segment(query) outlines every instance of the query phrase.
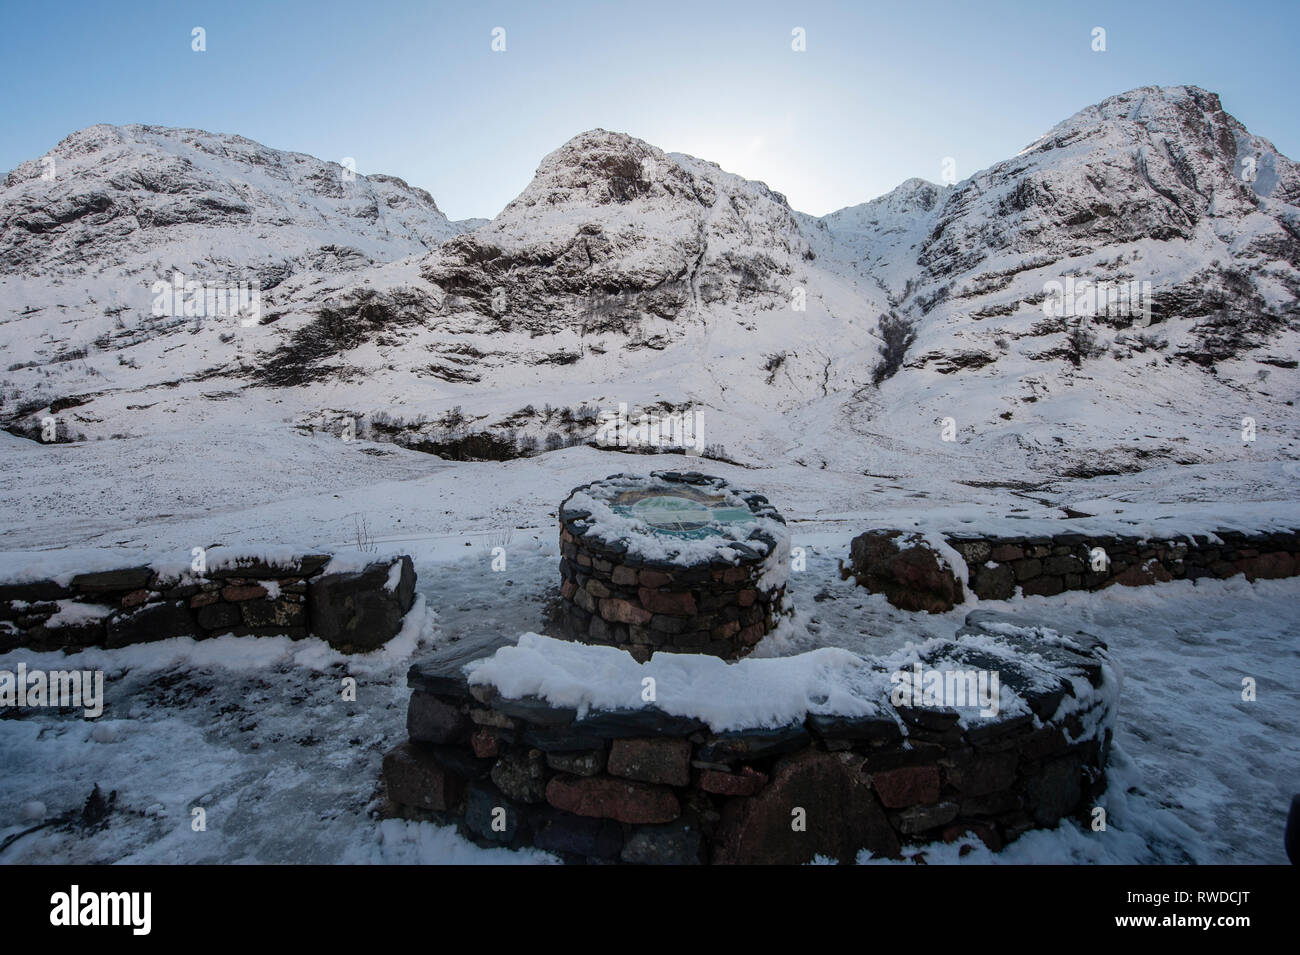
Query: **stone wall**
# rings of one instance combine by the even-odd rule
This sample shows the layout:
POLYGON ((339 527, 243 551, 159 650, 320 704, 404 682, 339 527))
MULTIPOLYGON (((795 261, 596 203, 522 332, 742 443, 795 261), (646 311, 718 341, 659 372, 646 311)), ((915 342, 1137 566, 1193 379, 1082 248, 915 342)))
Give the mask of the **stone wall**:
POLYGON ((947 543, 962 555, 968 566, 970 588, 980 599, 1007 599, 1019 588, 1024 595, 1055 595, 1067 590, 1095 590, 1116 584, 1138 586, 1179 579, 1227 578, 1243 573, 1249 581, 1300 575, 1300 531, 1249 534, 1243 532, 1220 530, 1211 535, 1199 534, 1168 540, 1124 536, 1069 533, 1035 537, 947 537, 947 543), (1096 548, 1104 557, 1104 561, 1094 560, 1096 548))
POLYGON ((409 557, 374 562, 360 570, 325 574, 330 555, 308 555, 271 564, 252 558, 235 558, 202 574, 161 571, 145 566, 77 574, 69 579, 0 584, 0 651, 23 647, 39 650, 75 650, 90 647, 115 647, 182 636, 201 638, 218 635, 286 635, 298 640, 313 633, 343 652, 367 651, 383 644, 401 629, 401 620, 414 601, 415 574, 409 557))
POLYGON ((561 532, 562 626, 571 637, 588 643, 620 646, 642 661, 654 652, 705 653, 732 660, 746 654, 777 623, 784 596, 784 586, 768 591, 757 586, 763 571, 761 563, 728 567, 636 567, 618 562, 615 556, 592 551, 566 531, 561 532))
MULTIPOLYGON (((655 652, 704 653, 730 660, 745 656, 777 623, 784 607, 784 554, 778 541, 757 533, 747 542, 724 540, 711 560, 692 562, 648 559, 630 551, 625 541, 608 542, 588 531, 589 512, 572 507, 567 499, 560 509, 561 591, 560 631, 583 643, 619 646, 643 662, 655 652), (765 583, 775 552, 783 573, 779 581, 765 583), (740 557, 728 559, 720 555, 723 549, 740 557)), ((656 472, 651 476, 690 486, 727 486, 723 481, 693 472, 656 472)), ((744 502, 754 514, 784 525, 784 521, 763 495, 745 494, 744 502)))
MULTIPOLYGON (((411 667, 407 739, 385 755, 386 815, 454 825, 479 845, 535 846, 570 862, 786 864, 807 862, 820 855, 851 863, 862 848, 878 856, 899 856, 907 843, 981 841, 995 851, 1031 828, 1055 826, 1064 816, 1086 814, 1105 786, 1104 770, 1116 702, 1104 644, 1081 634, 1067 644, 1006 635, 1006 626, 981 629, 1006 615, 976 621, 977 611, 961 634, 977 633, 985 649, 990 639, 1011 641, 1010 656, 997 659, 1004 686, 1014 687, 1029 709, 1014 715, 964 725, 955 710, 901 705, 867 718, 816 713, 786 726, 715 733, 699 720, 669 714, 653 706, 585 714, 535 698, 505 699, 490 685, 469 684, 463 668, 475 655, 495 652, 501 640, 478 649, 453 645, 444 656, 411 667)), ((978 665, 980 650, 959 640, 934 650, 978 665)))
MULTIPOLYGON (((1224 530, 1163 540, 1108 534, 1065 533, 1047 536, 944 535, 942 543, 957 553, 967 565, 969 589, 980 599, 1005 600, 1017 594, 1053 596, 1068 590, 1095 590, 1114 585, 1139 586, 1179 579, 1228 578, 1242 573, 1249 580, 1300 576, 1300 531, 1246 533, 1224 530)), ((916 531, 877 528, 852 539, 848 563, 840 571, 873 592, 883 593, 892 605, 909 611, 946 612, 964 600, 963 582, 935 539, 916 531)))

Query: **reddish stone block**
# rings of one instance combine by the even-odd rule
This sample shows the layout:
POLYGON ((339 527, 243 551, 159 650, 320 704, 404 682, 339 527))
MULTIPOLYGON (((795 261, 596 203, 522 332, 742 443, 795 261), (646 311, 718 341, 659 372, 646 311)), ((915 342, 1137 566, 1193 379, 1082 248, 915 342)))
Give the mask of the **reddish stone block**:
POLYGON ((476 757, 481 758, 496 758, 499 754, 500 745, 497 736, 488 729, 481 727, 471 736, 471 745, 476 757))
POLYGON ((450 811, 462 801, 465 789, 465 780, 439 763, 431 753, 410 742, 404 742, 388 752, 383 759, 383 774, 389 799, 400 805, 435 811, 450 811))
POLYGON ((571 579, 565 579, 561 586, 561 594, 564 599, 568 600, 572 600, 577 589, 576 582, 571 579))
POLYGON ((196 609, 216 603, 220 598, 220 594, 215 591, 210 591, 197 594, 192 597, 189 602, 190 607, 196 609))
POLYGON ((739 591, 737 595, 737 604, 742 607, 748 607, 754 604, 758 596, 757 590, 751 588, 739 591))
POLYGON ((121 598, 121 605, 125 608, 130 608, 142 605, 148 600, 150 591, 143 589, 130 592, 121 598))
POLYGON ((601 617, 608 621, 623 623, 641 625, 649 623, 653 615, 651 612, 628 601, 620 598, 606 598, 599 601, 599 612, 601 617))
POLYGON ((681 592, 659 591, 643 587, 638 591, 641 605, 652 612, 680 616, 695 616, 697 612, 697 606, 693 596, 688 592, 681 592))
POLYGON ((940 794, 940 773, 935 765, 905 767, 871 774, 872 783, 884 806, 895 809, 937 802, 940 794))
POLYGON ((729 621, 713 629, 712 636, 716 639, 727 639, 737 634, 741 630, 739 621, 729 621))
POLYGON ((697 785, 703 791, 719 795, 744 797, 756 795, 768 781, 766 775, 746 766, 738 773, 730 773, 713 770, 704 770, 700 773, 697 785))
POLYGON ((649 588, 656 588, 669 586, 672 582, 672 578, 670 574, 654 570, 644 569, 639 572, 638 578, 641 586, 649 588))
POLYGON ((645 782, 681 786, 689 785, 690 779, 691 744, 687 739, 667 738, 633 738, 629 739, 617 739, 612 742, 608 763, 608 770, 611 774, 645 782))
POLYGON ((1115 575, 1113 581, 1119 584, 1132 587, 1149 585, 1159 582, 1167 582, 1173 579, 1170 573, 1159 563, 1153 559, 1141 565, 1134 565, 1115 575))
POLYGON ((582 816, 613 819, 628 824, 669 823, 680 814, 680 805, 675 794, 667 788, 606 777, 574 777, 556 776, 547 784, 546 795, 548 803, 556 809, 582 816))
POLYGON ((735 638, 741 643, 747 645, 756 644, 763 637, 765 632, 761 623, 756 623, 740 630, 735 638))
POLYGON ((898 855, 899 840, 853 761, 810 749, 780 760, 770 782, 754 797, 727 800, 715 836, 712 859, 717 864, 802 864, 821 854, 850 864, 862 848, 878 857, 898 855), (796 832, 792 827, 792 811, 803 809, 806 828, 796 832))
POLYGON ((267 593, 266 589, 258 584, 227 585, 221 592, 222 598, 230 602, 238 602, 265 597, 267 593))
POLYGON ((1296 561, 1287 552, 1279 551, 1237 560, 1234 565, 1252 582, 1258 579, 1279 579, 1295 576, 1298 570, 1296 561))

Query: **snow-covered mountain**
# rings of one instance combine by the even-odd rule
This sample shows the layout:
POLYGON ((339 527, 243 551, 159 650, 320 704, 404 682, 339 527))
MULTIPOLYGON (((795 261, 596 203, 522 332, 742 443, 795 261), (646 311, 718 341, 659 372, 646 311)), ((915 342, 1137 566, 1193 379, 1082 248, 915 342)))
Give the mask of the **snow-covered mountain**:
POLYGON ((884 195, 865 203, 836 211, 820 218, 800 215, 801 224, 818 253, 871 280, 895 300, 910 291, 908 283, 916 280, 918 250, 933 228, 938 206, 947 197, 944 187, 920 178, 911 178, 884 195))
POLYGON ((125 276, 200 268, 237 273, 254 272, 267 288, 294 271, 358 266, 389 261, 426 250, 463 230, 447 220, 428 193, 391 176, 363 176, 342 165, 266 147, 243 137, 164 127, 95 125, 69 136, 41 159, 25 162, 7 175, 0 193, 0 274, 71 277, 116 268, 125 276))
MULTIPOLYGON (((362 176, 344 166, 269 148, 242 137, 159 127, 98 125, 71 135, 42 158, 24 163, 7 175, 0 190, 0 313, 9 363, 33 369, 10 385, 23 399, 47 379, 134 388, 148 379, 128 374, 136 354, 153 361, 147 349, 168 338, 188 315, 181 309, 156 310, 156 282, 244 288, 265 294, 295 274, 334 275, 424 252, 465 228, 446 219, 428 193, 391 176, 362 176), (122 375, 107 379, 94 362, 71 368, 68 361, 91 355, 121 357, 122 375)), ((168 377, 188 376, 191 367, 170 368, 168 377)))
POLYGON ((10 361, 0 413, 18 431, 62 406, 72 434, 142 433, 269 402, 289 423, 326 427, 341 415, 386 420, 384 431, 415 442, 451 431, 539 435, 560 426, 544 406, 696 408, 713 422, 708 440, 751 466, 775 456, 858 473, 942 467, 978 480, 1127 471, 1153 464, 1240 458, 1243 417, 1258 424, 1257 456, 1295 457, 1300 258, 1300 168, 1224 112, 1216 95, 1191 87, 1137 89, 1079 112, 1015 156, 950 187, 913 179, 883 197, 818 219, 792 211, 782 195, 690 156, 669 154, 627 135, 593 129, 546 156, 527 189, 489 223, 448 223, 427 194, 384 176, 346 178, 341 167, 231 137, 151 127, 93 127, 59 144, 48 162, 27 162, 6 179, 0 237, 0 318, 10 361), (153 314, 148 287, 176 270, 198 277, 255 274, 262 296, 256 324, 153 314), (1142 314, 1052 314, 1053 288, 1086 288, 1091 281, 1141 289, 1142 314))
POLYGON ((875 407, 852 414, 867 433, 933 431, 934 423, 952 417, 962 445, 980 449, 982 459, 1018 462, 1061 475, 1137 469, 1161 461, 1217 460, 1242 454, 1243 419, 1258 425, 1259 450, 1295 455, 1296 334, 1300 288, 1300 167, 1226 113, 1215 95, 1193 87, 1150 88, 1111 97, 1061 123, 1017 155, 947 189, 914 179, 878 200, 831 214, 818 222, 818 252, 879 283, 915 336, 900 372, 881 388, 892 421, 886 429, 867 421, 875 407), (1130 309, 1122 299, 1110 313, 1088 314, 1093 302, 1081 297, 1066 309, 1056 289, 1108 288, 1124 294, 1131 283, 1141 293, 1130 309))

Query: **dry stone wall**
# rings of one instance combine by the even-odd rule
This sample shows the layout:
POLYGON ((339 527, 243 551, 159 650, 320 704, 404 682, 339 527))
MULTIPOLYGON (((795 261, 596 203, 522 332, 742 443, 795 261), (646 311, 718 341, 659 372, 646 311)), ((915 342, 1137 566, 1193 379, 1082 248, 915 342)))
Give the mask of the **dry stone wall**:
MULTIPOLYGON (((1243 574, 1250 581, 1300 575, 1300 531, 1250 533, 1220 530, 1210 534, 1193 534, 1178 538, 1154 539, 1120 535, 1069 533, 1041 536, 946 535, 943 542, 964 560, 968 574, 966 585, 977 598, 1003 601, 1017 594, 1051 596, 1070 590, 1097 590, 1114 585, 1141 586, 1174 580, 1224 579, 1243 574)), ((964 585, 952 563, 929 538, 917 532, 881 529, 865 532, 851 541, 849 560, 842 572, 873 592, 883 593, 891 604, 909 611, 945 612, 964 600, 964 585)))
POLYGON ((732 490, 724 481, 694 472, 653 472, 649 480, 632 475, 612 475, 604 481, 576 489, 560 507, 561 632, 580 642, 621 647, 643 662, 655 652, 704 653, 732 660, 746 655, 778 622, 784 610, 786 537, 783 519, 763 495, 732 490), (682 542, 686 554, 675 559, 647 556, 626 538, 609 539, 594 530, 594 514, 573 501, 592 489, 617 489, 623 480, 659 482, 669 493, 674 488, 736 497, 740 510, 766 526, 755 528, 744 541, 720 538, 711 554, 682 542))
POLYGON ((1054 595, 1067 590, 1094 590, 1113 585, 1140 586, 1179 579, 1228 578, 1241 574, 1249 580, 1290 577, 1300 574, 1300 532, 1249 533, 1221 530, 1211 534, 1196 534, 1181 538, 1164 540, 1112 535, 1059 534, 1048 537, 950 537, 947 542, 965 558, 970 575, 970 588, 980 599, 1006 599, 1014 594, 1017 586, 1024 595, 1054 595))
POLYGON ((375 562, 359 570, 325 574, 331 556, 316 554, 268 563, 256 558, 235 558, 202 574, 160 571, 146 566, 83 573, 66 578, 0 584, 0 652, 22 647, 38 650, 75 650, 90 647, 112 648, 180 636, 200 638, 224 634, 261 636, 284 635, 297 639, 316 634, 343 652, 367 651, 394 637, 414 599, 415 573, 409 556, 375 562))
POLYGON ((1104 771, 1117 700, 1104 643, 1082 633, 1063 641, 1040 640, 1028 629, 1004 626, 1007 616, 974 612, 956 641, 931 649, 925 660, 959 660, 972 667, 994 666, 1027 706, 1013 715, 965 724, 956 710, 903 704, 869 717, 813 713, 788 725, 715 732, 699 720, 668 713, 656 707, 579 712, 536 698, 504 698, 492 686, 468 683, 464 665, 510 642, 499 638, 479 647, 458 645, 411 668, 408 737, 384 756, 388 816, 453 824, 481 846, 540 847, 570 862, 796 864, 820 855, 851 863, 863 848, 878 856, 898 856, 909 843, 980 841, 995 851, 1031 828, 1055 826, 1064 816, 1086 815, 1105 786, 1104 771), (1003 641, 1010 656, 988 657, 989 640, 1003 641))

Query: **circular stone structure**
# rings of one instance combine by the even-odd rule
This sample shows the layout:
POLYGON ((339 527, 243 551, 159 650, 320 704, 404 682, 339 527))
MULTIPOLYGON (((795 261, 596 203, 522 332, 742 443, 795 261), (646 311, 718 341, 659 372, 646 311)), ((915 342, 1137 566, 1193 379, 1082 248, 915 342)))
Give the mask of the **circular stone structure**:
POLYGON ((657 651, 711 654, 728 660, 742 657, 774 627, 785 610, 784 599, 790 540, 783 518, 762 495, 733 488, 724 480, 694 472, 662 471, 649 476, 620 474, 574 489, 559 508, 562 583, 560 625, 563 636, 585 643, 619 646, 643 662, 657 651))

